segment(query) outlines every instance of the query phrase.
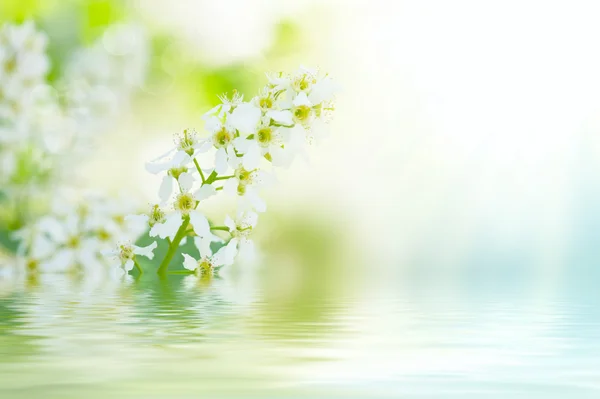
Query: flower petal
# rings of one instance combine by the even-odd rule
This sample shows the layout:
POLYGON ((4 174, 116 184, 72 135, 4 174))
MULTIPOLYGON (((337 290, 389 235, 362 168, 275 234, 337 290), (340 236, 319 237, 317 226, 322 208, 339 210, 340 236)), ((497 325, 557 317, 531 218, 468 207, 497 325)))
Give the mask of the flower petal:
POLYGON ((134 254, 146 257, 149 259, 153 259, 154 255, 153 250, 157 247, 157 243, 155 240, 153 243, 145 247, 141 247, 133 245, 133 250, 134 254))
POLYGON ((233 264, 237 253, 237 239, 232 239, 226 246, 222 247, 213 255, 212 260, 217 267, 226 266, 233 264))
POLYGON ((206 235, 210 233, 210 226, 206 217, 199 211, 192 211, 189 215, 191 225, 192 225, 196 234, 201 237, 206 235))
POLYGON ((261 109, 249 103, 242 103, 236 107, 229 117, 228 120, 231 126, 238 130, 242 134, 250 134, 254 132, 259 121, 261 116, 261 109))
POLYGON ((177 212, 172 213, 174 214, 169 215, 166 219, 164 223, 158 223, 154 225, 150 231, 149 236, 154 237, 158 236, 164 239, 168 237, 172 239, 174 238, 176 234, 182 223, 181 213, 177 212))
POLYGON ((231 231, 236 230, 237 227, 235 221, 228 215, 226 215, 224 223, 224 225, 230 229, 231 231))
POLYGON ((216 191, 214 187, 210 184, 204 184, 206 185, 202 185, 194 194, 194 198, 198 201, 201 201, 210 197, 216 194, 216 191))
POLYGON ((294 124, 293 120, 293 116, 291 112, 288 110, 272 110, 266 113, 266 115, 277 123, 282 125, 286 125, 290 126, 294 124))
POLYGON ((127 272, 131 271, 133 269, 134 265, 134 261, 130 259, 128 260, 127 260, 123 266, 123 269, 127 272))
POLYGON ((180 175, 179 176, 178 181, 181 188, 184 192, 188 192, 190 190, 194 183, 194 179, 191 173, 187 172, 185 172, 180 175))
POLYGON ((245 138, 239 137, 238 137, 233 140, 233 145, 235 149, 239 152, 243 154, 247 152, 248 150, 249 145, 251 144, 253 140, 249 140, 245 138))
POLYGON ((248 150, 244 156, 242 161, 243 165, 246 170, 251 170, 255 169, 259 166, 261 157, 261 152, 258 142, 254 141, 249 145, 248 150))
POLYGON ((159 197, 162 203, 166 203, 169 199, 171 196, 173 189, 173 177, 169 175, 165 175, 162 180, 161 184, 159 188, 159 197))
POLYGON ((296 96, 293 101, 293 105, 297 107, 300 106, 312 106, 312 105, 307 96, 305 92, 302 92, 296 96))
POLYGON ((198 261, 191 256, 187 254, 183 254, 184 259, 183 264, 184 268, 188 270, 193 271, 198 267, 198 261))
POLYGON ((215 157, 215 169, 218 174, 224 174, 227 172, 228 166, 228 156, 226 150, 223 148, 221 148, 216 152, 215 157))
POLYGON ((195 237, 194 240, 195 245, 199 252, 201 257, 208 257, 212 256, 212 251, 210 247, 212 241, 212 234, 208 234, 203 237, 195 237))

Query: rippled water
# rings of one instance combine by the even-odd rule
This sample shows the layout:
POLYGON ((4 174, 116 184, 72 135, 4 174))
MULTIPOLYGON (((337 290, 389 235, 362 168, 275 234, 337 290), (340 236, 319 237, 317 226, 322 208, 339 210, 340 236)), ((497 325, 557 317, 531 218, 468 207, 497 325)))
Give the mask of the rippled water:
POLYGON ((471 282, 467 285, 411 281, 367 282, 342 289, 329 289, 317 275, 302 286, 286 285, 251 276, 206 281, 177 275, 161 281, 150 275, 127 283, 103 279, 45 276, 36 278, 0 280, 0 398, 79 398, 84 397, 179 398, 200 396, 297 398, 301 397, 466 398, 600 398, 600 296, 595 285, 550 287, 521 283, 471 282))

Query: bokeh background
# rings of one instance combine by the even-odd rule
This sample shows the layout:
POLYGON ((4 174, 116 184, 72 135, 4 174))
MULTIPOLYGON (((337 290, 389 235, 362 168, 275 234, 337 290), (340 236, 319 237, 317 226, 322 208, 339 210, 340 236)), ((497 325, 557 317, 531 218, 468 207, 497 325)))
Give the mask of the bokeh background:
MULTIPOLYGON (((318 343, 285 373, 305 382, 379 381, 371 395, 385 395, 384 385, 397 394, 395 382, 407 374, 465 374, 480 382, 501 374, 498 397, 534 379, 532 398, 538 387, 546 395, 573 393, 584 398, 597 394, 598 362, 582 353, 597 353, 598 295, 600 244, 600 53, 598 49, 600 4, 594 1, 467 1, 305 0, 283 1, 249 0, 231 1, 3 0, 0 4, 0 22, 33 19, 49 36, 53 78, 72 48, 97 40, 108 26, 123 21, 140 23, 151 37, 151 59, 147 83, 137 92, 132 108, 102 140, 84 165, 82 187, 123 193, 144 203, 153 201, 159 181, 145 171, 144 164, 172 143, 172 134, 186 127, 202 128, 201 114, 219 102, 217 95, 236 89, 250 97, 265 83, 265 71, 294 70, 299 65, 316 66, 330 73, 343 88, 337 98, 331 137, 312 150, 310 163, 297 162, 277 175, 279 183, 264 193, 269 208, 256 233, 262 256, 252 283, 260 287, 260 304, 252 308, 256 324, 249 329, 261 337, 300 341, 304 327, 318 343), (547 370, 548 380, 538 381, 535 374, 504 373, 513 365, 547 370), (447 336, 467 338, 460 348, 443 347, 447 336), (337 359, 334 363, 302 364, 321 358, 337 359), (560 305, 571 295, 578 297, 573 307, 560 305), (572 375, 559 373, 565 363, 574 366, 572 375), (581 341, 569 341, 563 334, 580 337, 581 341), (577 347, 577 355, 560 351, 577 347), (518 382, 505 392, 507 381, 518 382), (344 323, 332 322, 341 313, 344 323)), ((219 344, 218 349, 255 357, 249 346, 219 344)), ((474 383, 481 397, 497 397, 474 383)), ((440 390, 458 388, 446 379, 440 390)))

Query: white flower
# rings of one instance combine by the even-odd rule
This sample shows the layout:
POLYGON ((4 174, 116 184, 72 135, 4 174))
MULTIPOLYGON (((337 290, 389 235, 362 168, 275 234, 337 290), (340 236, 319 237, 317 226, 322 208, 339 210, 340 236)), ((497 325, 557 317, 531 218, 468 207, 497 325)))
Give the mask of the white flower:
POLYGON ((258 189, 269 180, 270 176, 265 172, 258 170, 249 171, 242 167, 238 167, 235 172, 234 177, 227 180, 224 184, 223 191, 231 195, 237 195, 241 200, 241 205, 254 209, 259 212, 263 212, 266 211, 266 205, 262 199, 258 196, 258 189))
POLYGON ((152 237, 158 236, 163 239, 168 237, 173 240, 186 217, 189 218, 189 223, 193 228, 195 233, 199 236, 204 236, 210 233, 210 227, 207 219, 202 212, 196 210, 197 203, 217 193, 213 185, 205 184, 193 193, 187 191, 183 191, 176 196, 174 204, 175 212, 168 216, 163 222, 154 224, 149 233, 152 237))
POLYGON ((283 147, 283 139, 279 129, 275 126, 270 125, 270 118, 264 118, 252 134, 246 138, 239 137, 234 140, 234 146, 239 153, 243 154, 242 163, 243 167, 248 170, 252 170, 258 168, 263 157, 267 156, 278 166, 285 163, 287 153, 283 147))
POLYGON ((153 259, 154 255, 154 250, 157 246, 156 241, 145 247, 141 247, 130 244, 123 244, 118 246, 116 250, 102 252, 105 256, 114 257, 118 262, 112 266, 115 268, 120 268, 127 272, 131 271, 134 267, 136 255, 147 257, 149 259, 153 259))
POLYGON ((252 260, 255 256, 255 250, 253 241, 249 239, 249 237, 256 225, 258 220, 258 216, 255 212, 247 211, 239 211, 234 221, 228 214, 226 217, 224 224, 228 227, 232 238, 231 242, 235 243, 238 250, 239 254, 242 259, 252 260))
POLYGON ((201 256, 198 260, 187 254, 183 254, 184 258, 183 266, 188 270, 194 271, 198 274, 210 276, 212 275, 222 267, 233 264, 237 251, 235 243, 230 243, 220 248, 217 252, 213 254, 210 245, 213 237, 209 236, 203 238, 195 237, 195 243, 201 256))
POLYGON ((159 197, 163 203, 166 203, 172 195, 174 183, 177 183, 182 191, 186 191, 190 190, 194 182, 194 179, 187 166, 192 162, 191 158, 185 151, 178 151, 172 158, 166 161, 160 162, 161 158, 156 162, 146 164, 146 168, 150 173, 157 174, 164 171, 168 173, 164 176, 159 189, 159 197))
POLYGON ((184 152, 191 157, 193 157, 196 150, 199 150, 199 152, 205 152, 211 147, 210 143, 205 140, 200 140, 196 131, 192 129, 184 129, 183 133, 175 136, 175 141, 177 146, 177 150, 184 152))
POLYGON ((54 217, 47 217, 41 220, 39 224, 39 229, 52 243, 56 249, 52 255, 45 261, 47 269, 58 270, 66 270, 77 267, 90 268, 95 268, 99 267, 100 263, 98 256, 98 251, 101 246, 100 240, 96 237, 90 234, 86 234, 81 228, 83 224, 79 216, 74 212, 68 212, 63 219, 58 219, 54 217))
POLYGON ((230 162, 230 158, 235 159, 236 157, 232 143, 235 137, 235 128, 230 125, 226 120, 227 114, 224 114, 221 118, 213 115, 206 118, 206 123, 205 128, 211 134, 209 138, 205 139, 201 146, 201 150, 206 150, 212 146, 217 150, 215 154, 215 169, 217 173, 222 174, 226 173, 230 162))

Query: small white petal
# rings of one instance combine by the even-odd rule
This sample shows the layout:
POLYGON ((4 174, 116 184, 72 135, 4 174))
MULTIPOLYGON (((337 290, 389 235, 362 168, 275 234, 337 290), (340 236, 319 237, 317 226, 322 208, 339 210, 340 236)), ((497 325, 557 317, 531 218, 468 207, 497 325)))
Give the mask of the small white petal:
POLYGON ((167 151, 167 152, 152 160, 151 163, 155 163, 162 159, 163 159, 169 156, 174 152, 176 151, 176 148, 171 148, 171 149, 167 151))
POLYGON ((149 259, 153 259, 154 255, 153 250, 157 247, 157 243, 156 241, 151 244, 145 247, 141 247, 133 245, 133 250, 134 254, 147 257, 149 259))
POLYGON ((291 112, 288 110, 272 110, 266 113, 266 115, 277 123, 283 125, 290 125, 290 126, 294 124, 293 120, 293 116, 291 112))
MULTIPOLYGON (((222 125, 220 120, 217 116, 211 115, 209 116, 205 114, 206 118, 205 119, 205 128, 208 132, 212 133, 216 132, 221 129, 222 125)), ((218 107, 220 107, 220 105, 211 110, 209 113, 214 110, 218 107)))
POLYGON ((206 151, 210 150, 213 146, 212 140, 208 139, 207 139, 200 142, 199 143, 197 147, 198 151, 201 153, 208 152, 206 151))
POLYGON ((201 201, 210 197, 216 194, 216 191, 214 187, 210 184, 206 184, 202 186, 194 193, 194 197, 197 201, 201 201))
POLYGON ((213 236, 212 234, 208 234, 203 237, 195 237, 194 240, 195 245, 199 252, 201 257, 208 257, 212 256, 212 251, 210 247, 212 240, 213 236))
POLYGON ((227 172, 228 166, 228 158, 226 150, 223 148, 221 148, 216 152, 215 157, 215 169, 218 174, 224 174, 227 172))
POLYGON ((181 213, 175 212, 168 216, 164 223, 158 223, 154 225, 150 231, 149 235, 152 237, 160 236, 159 237, 164 239, 168 237, 172 239, 176 236, 177 231, 180 227, 182 222, 181 213))
POLYGON ((250 134, 254 132, 259 121, 261 116, 261 109, 249 103, 243 103, 238 105, 231 114, 228 120, 229 123, 242 134, 250 134))
POLYGON ((192 174, 188 172, 184 172, 179 176, 178 181, 181 188, 184 192, 188 192, 191 188, 193 186, 194 180, 192 174))
POLYGON ((211 258, 217 267, 222 266, 228 266, 234 263, 235 257, 237 253, 237 239, 232 239, 227 245, 219 249, 215 255, 211 258))
POLYGON ((159 188, 159 197, 163 204, 164 203, 168 201, 168 200, 171 196, 173 189, 173 177, 169 175, 165 175, 162 180, 161 184, 159 188))
POLYGON ((123 269, 127 272, 131 271, 133 269, 134 265, 134 264, 133 260, 129 259, 129 261, 128 259, 124 265, 123 264, 123 269))
POLYGON ((189 255, 184 253, 183 255, 184 259, 183 264, 184 268, 188 270, 193 271, 198 267, 198 261, 189 255))
POLYGON ((248 140, 244 138, 240 137, 237 138, 233 140, 233 145, 235 149, 239 152, 243 154, 247 152, 250 144, 254 141, 252 140, 248 140))
POLYGON ((302 92, 296 96, 293 101, 293 105, 297 107, 300 106, 312 106, 312 105, 307 96, 306 93, 302 92))
POLYGON ((206 235, 210 233, 210 226, 206 217, 199 211, 192 211, 189 215, 191 225, 192 225, 196 234, 201 237, 206 235))
POLYGON ((235 221, 228 215, 226 215, 224 223, 224 225, 230 229, 231 231, 235 230, 237 226, 236 225, 235 221))
POLYGON ((256 141, 254 141, 249 145, 248 150, 244 156, 242 161, 243 165, 246 170, 251 170, 255 169, 259 166, 261 157, 262 155, 260 147, 256 141))

